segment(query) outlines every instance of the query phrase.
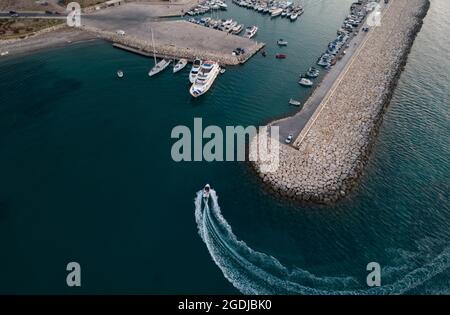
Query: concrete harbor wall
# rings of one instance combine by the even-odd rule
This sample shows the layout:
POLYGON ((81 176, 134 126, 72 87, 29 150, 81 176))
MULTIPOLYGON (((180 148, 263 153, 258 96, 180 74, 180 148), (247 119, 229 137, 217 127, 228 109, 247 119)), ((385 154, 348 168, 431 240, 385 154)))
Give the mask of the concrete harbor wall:
POLYGON ((334 92, 317 109, 292 146, 281 144, 280 149, 280 162, 278 170, 272 173, 261 173, 259 163, 254 163, 254 168, 270 189, 283 196, 293 199, 323 203, 332 203, 346 196, 357 182, 367 161, 385 109, 389 102, 416 35, 419 31, 430 4, 428 0, 391 0, 379 26, 371 30, 366 42, 361 48, 336 84, 334 92))

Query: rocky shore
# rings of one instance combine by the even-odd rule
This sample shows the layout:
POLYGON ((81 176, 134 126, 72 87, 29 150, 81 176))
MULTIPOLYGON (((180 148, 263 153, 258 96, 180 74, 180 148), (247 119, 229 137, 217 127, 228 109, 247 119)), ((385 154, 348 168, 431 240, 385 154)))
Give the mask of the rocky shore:
POLYGON ((333 94, 321 105, 297 138, 293 146, 280 145, 279 167, 274 173, 261 173, 261 165, 254 163, 254 167, 264 182, 276 193, 288 198, 319 203, 332 203, 346 196, 357 182, 367 161, 386 107, 389 103, 396 84, 405 64, 412 45, 430 5, 429 0, 392 0, 379 26, 371 30, 367 41, 358 53, 337 86, 333 94))

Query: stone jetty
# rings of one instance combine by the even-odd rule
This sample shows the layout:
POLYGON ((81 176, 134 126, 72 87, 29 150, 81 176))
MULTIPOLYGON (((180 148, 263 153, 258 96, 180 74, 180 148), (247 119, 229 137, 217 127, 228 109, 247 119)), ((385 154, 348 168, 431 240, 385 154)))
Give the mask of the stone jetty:
POLYGON ((322 102, 294 142, 293 146, 281 144, 279 167, 275 172, 269 173, 261 172, 259 163, 253 163, 254 167, 264 182, 275 192, 288 198, 319 203, 332 203, 346 196, 355 185, 366 163, 385 108, 388 104, 396 84, 404 66, 411 47, 430 5, 429 0, 391 0, 381 20, 381 25, 370 30, 367 40, 353 58, 351 63, 333 87, 332 94, 322 102))

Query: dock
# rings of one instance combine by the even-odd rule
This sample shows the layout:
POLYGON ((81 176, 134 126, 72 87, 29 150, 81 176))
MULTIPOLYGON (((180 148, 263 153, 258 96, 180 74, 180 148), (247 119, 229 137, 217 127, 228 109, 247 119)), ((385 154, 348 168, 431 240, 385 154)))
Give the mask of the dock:
MULTIPOLYGON (((371 29, 351 58, 323 89, 324 95, 317 94, 318 105, 311 112, 311 117, 293 116, 289 128, 298 128, 294 146, 280 144, 279 161, 279 168, 271 173, 261 173, 258 162, 253 165, 263 181, 273 191, 290 199, 328 204, 333 203, 348 195, 359 179, 366 164, 385 109, 389 102, 416 35, 419 31, 430 4, 428 0, 395 0, 385 5, 380 25, 371 29)), ((304 106, 311 106, 310 101, 304 106)))

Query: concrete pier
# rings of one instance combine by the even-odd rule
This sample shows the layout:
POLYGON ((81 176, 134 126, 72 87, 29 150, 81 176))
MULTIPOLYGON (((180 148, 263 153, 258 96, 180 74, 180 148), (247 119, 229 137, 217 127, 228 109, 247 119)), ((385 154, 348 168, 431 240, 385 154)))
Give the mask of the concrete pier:
POLYGON ((380 26, 372 29, 361 46, 335 81, 307 121, 297 120, 300 126, 293 146, 282 144, 280 150, 280 164, 278 170, 272 173, 261 173, 258 163, 253 164, 266 185, 277 193, 288 198, 321 203, 332 203, 346 196, 355 185, 366 163, 385 108, 389 102, 394 88, 402 70, 415 37, 429 8, 429 0, 391 0, 385 10, 380 26))
POLYGON ((220 31, 191 23, 184 20, 161 20, 155 17, 154 5, 128 3, 119 7, 115 7, 84 15, 82 21, 83 29, 96 36, 138 51, 142 54, 151 53, 153 56, 153 46, 151 36, 152 30, 154 38, 156 55, 171 58, 185 58, 193 61, 196 57, 206 60, 210 59, 225 65, 237 65, 246 61, 263 47, 265 43, 259 43, 253 40, 220 31), (239 47, 245 49, 245 55, 233 56, 232 51, 239 47), (124 30, 125 36, 117 35, 117 30, 124 30))

